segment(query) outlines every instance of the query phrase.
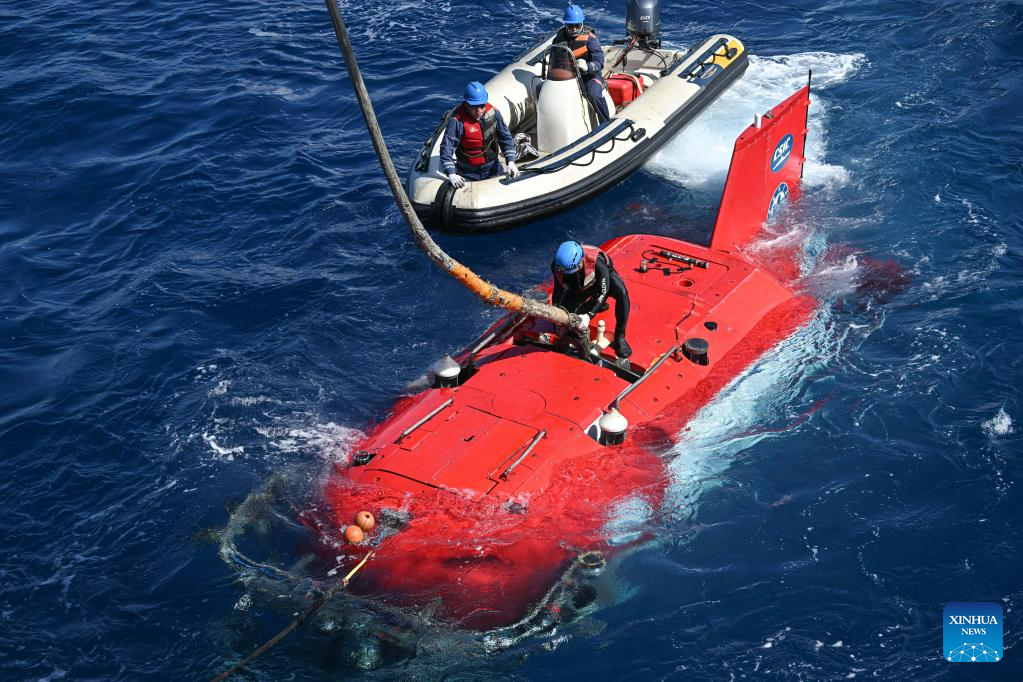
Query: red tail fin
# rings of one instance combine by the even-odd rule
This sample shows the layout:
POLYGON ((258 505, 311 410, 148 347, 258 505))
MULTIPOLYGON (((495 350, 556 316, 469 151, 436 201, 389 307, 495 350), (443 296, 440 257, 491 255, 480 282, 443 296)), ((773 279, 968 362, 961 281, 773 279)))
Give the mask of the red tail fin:
POLYGON ((810 83, 763 116, 761 126, 751 125, 737 138, 710 246, 714 249, 730 251, 747 244, 758 232, 775 208, 787 201, 799 198, 804 160, 810 83))

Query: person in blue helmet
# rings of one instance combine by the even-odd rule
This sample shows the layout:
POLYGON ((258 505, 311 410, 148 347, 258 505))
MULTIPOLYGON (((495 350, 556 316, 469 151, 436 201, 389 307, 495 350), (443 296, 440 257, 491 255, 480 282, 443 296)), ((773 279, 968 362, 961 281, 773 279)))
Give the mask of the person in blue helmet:
POLYGON ((575 241, 566 241, 559 246, 551 266, 554 277, 554 287, 551 300, 552 304, 563 308, 582 317, 582 328, 587 329, 591 318, 597 313, 608 309, 607 298, 615 299, 615 328, 612 347, 619 358, 627 358, 633 353, 626 340, 626 329, 630 308, 629 297, 624 282, 615 269, 610 257, 599 247, 581 244, 575 241))
POLYGON ((605 56, 599 40, 592 29, 584 25, 584 12, 578 5, 568 4, 563 16, 564 25, 555 36, 553 43, 567 45, 577 60, 577 64, 583 77, 588 99, 596 112, 599 124, 610 119, 610 115, 604 93, 606 86, 602 73, 605 62, 605 56))
POLYGON ((508 164, 508 176, 513 179, 520 173, 515 165, 516 153, 514 141, 500 111, 488 103, 488 94, 484 86, 477 80, 466 84, 463 103, 454 111, 447 124, 440 149, 440 156, 443 170, 454 188, 462 188, 466 181, 476 181, 498 176, 501 171, 498 156, 498 142, 508 164))

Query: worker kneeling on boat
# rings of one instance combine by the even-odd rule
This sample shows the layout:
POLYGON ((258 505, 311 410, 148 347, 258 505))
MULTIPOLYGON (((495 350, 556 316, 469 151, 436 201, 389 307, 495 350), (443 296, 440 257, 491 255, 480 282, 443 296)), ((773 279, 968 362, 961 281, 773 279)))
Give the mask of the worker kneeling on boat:
POLYGON ((596 246, 584 245, 574 241, 565 241, 559 247, 551 266, 554 277, 554 287, 552 295, 552 305, 564 307, 570 312, 582 316, 581 329, 587 330, 591 318, 597 313, 607 309, 606 298, 615 299, 615 331, 612 347, 619 358, 627 358, 633 353, 626 341, 625 336, 630 307, 629 298, 624 282, 615 269, 609 256, 596 246))
POLYGON ((610 119, 609 110, 604 95, 605 84, 602 73, 605 62, 605 56, 599 40, 593 30, 583 25, 584 19, 584 12, 578 5, 568 4, 563 17, 564 25, 558 32, 553 40, 553 44, 566 44, 577 60, 577 65, 583 75, 588 99, 593 107, 598 119, 598 123, 602 123, 610 119))
POLYGON ((440 149, 441 164, 454 188, 464 187, 466 180, 475 181, 496 177, 501 172, 496 141, 500 141, 500 146, 508 163, 508 176, 514 179, 520 173, 514 162, 516 157, 515 144, 501 113, 488 102, 488 93, 481 83, 474 81, 465 86, 464 101, 455 111, 448 122, 440 149))

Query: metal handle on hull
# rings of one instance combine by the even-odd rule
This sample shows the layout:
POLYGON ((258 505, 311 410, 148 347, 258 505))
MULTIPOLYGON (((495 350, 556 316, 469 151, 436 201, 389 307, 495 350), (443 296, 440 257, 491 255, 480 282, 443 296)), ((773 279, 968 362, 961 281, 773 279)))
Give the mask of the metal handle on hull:
POLYGON ((477 354, 497 338, 502 336, 516 327, 523 322, 525 318, 521 316, 515 316, 505 323, 484 337, 470 350, 469 361, 469 366, 475 366, 475 359, 477 354))
POLYGON ((612 402, 608 407, 618 409, 620 402, 650 377, 651 377, 656 370, 678 351, 680 347, 677 344, 666 352, 636 381, 622 391, 612 402))
POLYGON ((454 402, 454 398, 449 398, 449 399, 401 433, 394 442, 398 444, 413 432, 431 419, 444 409, 449 406, 454 402))
POLYGON ((512 471, 514 469, 526 458, 546 435, 546 430, 541 430, 534 438, 524 451, 499 477, 502 480, 506 480, 512 471))
POLYGON ((381 132, 339 9, 336 0, 325 0, 332 22, 337 40, 345 59, 353 89, 358 100, 372 142, 392 193, 417 245, 436 264, 488 304, 548 320, 559 325, 578 324, 579 318, 559 308, 508 292, 481 278, 469 269, 449 256, 434 242, 417 216, 395 170, 381 132))

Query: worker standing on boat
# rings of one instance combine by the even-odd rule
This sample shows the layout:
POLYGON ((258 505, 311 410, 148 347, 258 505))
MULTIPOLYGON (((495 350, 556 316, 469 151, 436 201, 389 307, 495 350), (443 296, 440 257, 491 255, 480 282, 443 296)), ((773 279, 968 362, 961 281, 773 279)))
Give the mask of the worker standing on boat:
POLYGON ((630 308, 629 298, 624 282, 615 269, 610 257, 600 248, 568 240, 559 246, 551 266, 554 277, 554 287, 551 301, 553 305, 564 307, 570 312, 582 316, 581 328, 587 330, 591 317, 609 308, 605 300, 609 297, 615 299, 615 330, 612 347, 619 358, 628 358, 632 353, 625 337, 630 308))
POLYGON ((578 68, 582 72, 588 98, 597 115, 598 123, 602 123, 610 119, 609 110, 604 95, 605 85, 602 73, 605 61, 605 56, 599 40, 591 28, 584 26, 584 13, 580 6, 568 4, 563 17, 564 25, 555 36, 553 44, 566 44, 577 59, 578 68))
POLYGON ((443 169, 454 188, 462 188, 466 181, 476 181, 495 177, 501 173, 496 142, 498 142, 508 163, 508 176, 513 179, 520 173, 515 165, 516 151, 514 141, 500 111, 488 103, 488 94, 484 86, 476 80, 467 84, 464 93, 464 101, 455 111, 448 122, 440 149, 440 156, 443 169))

